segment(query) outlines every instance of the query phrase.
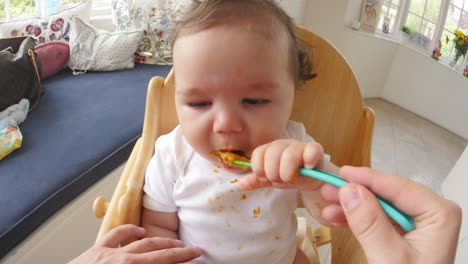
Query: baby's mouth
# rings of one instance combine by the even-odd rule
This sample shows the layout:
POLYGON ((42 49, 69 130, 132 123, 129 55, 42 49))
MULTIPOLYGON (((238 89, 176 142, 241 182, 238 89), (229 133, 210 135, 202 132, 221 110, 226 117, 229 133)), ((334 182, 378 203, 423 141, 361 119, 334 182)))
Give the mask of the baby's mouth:
POLYGON ((233 170, 237 168, 238 169, 242 169, 243 171, 248 170, 245 168, 241 168, 234 166, 234 162, 235 160, 246 161, 250 161, 249 157, 247 157, 243 151, 237 150, 217 150, 216 153, 220 159, 220 160, 222 164, 226 169, 233 170))

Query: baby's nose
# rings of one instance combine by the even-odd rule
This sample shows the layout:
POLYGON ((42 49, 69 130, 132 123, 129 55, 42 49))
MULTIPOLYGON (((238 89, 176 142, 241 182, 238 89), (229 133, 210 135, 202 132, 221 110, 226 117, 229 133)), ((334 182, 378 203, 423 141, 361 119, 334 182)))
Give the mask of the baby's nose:
POLYGON ((226 111, 221 111, 217 112, 214 121, 213 125, 213 129, 215 133, 238 133, 242 131, 243 127, 243 119, 241 115, 237 112, 235 111, 228 110, 226 111))

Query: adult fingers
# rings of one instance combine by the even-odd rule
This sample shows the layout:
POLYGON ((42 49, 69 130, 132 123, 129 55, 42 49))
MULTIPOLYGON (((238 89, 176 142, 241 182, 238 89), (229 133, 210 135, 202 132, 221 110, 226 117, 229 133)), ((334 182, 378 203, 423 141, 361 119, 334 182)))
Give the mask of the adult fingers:
POLYGON ((364 167, 355 167, 345 166, 340 169, 340 174, 345 180, 363 185, 375 194, 388 201, 407 214, 414 217, 415 222, 422 222, 429 215, 437 215, 440 208, 444 206, 444 202, 442 198, 426 187, 401 176, 391 174, 378 171, 364 167))
POLYGON ((364 187, 357 184, 351 183, 342 187, 339 192, 340 201, 347 219, 348 225, 362 246, 368 259, 369 263, 379 263, 379 260, 386 259, 394 259, 400 256, 394 252, 404 252, 404 247, 403 239, 397 232, 381 208, 381 207, 374 195, 364 187))
POLYGON ((138 261, 135 263, 141 263, 145 264, 147 263, 170 264, 181 263, 191 261, 198 257, 200 257, 202 253, 201 249, 197 247, 186 247, 182 248, 177 248, 165 249, 146 253, 137 255, 138 261))
POLYGON ((128 225, 125 225, 119 226, 113 229, 103 236, 100 240, 96 242, 96 245, 106 247, 114 248, 118 247, 121 242, 132 237, 143 237, 145 234, 145 229, 134 225, 126 224, 128 225))
POLYGON ((335 226, 347 226, 347 221, 343 209, 340 205, 335 204, 331 204, 322 209, 322 214, 323 218, 335 226))
POLYGON ((149 252, 157 250, 172 248, 179 247, 183 247, 184 245, 183 241, 168 238, 154 237, 150 238, 147 238, 140 240, 134 242, 122 248, 127 252, 130 253, 136 253, 134 254, 149 252))
POLYGON ((339 188, 335 186, 328 183, 326 183, 322 185, 320 189, 320 192, 322 196, 326 201, 333 202, 339 202, 339 188))

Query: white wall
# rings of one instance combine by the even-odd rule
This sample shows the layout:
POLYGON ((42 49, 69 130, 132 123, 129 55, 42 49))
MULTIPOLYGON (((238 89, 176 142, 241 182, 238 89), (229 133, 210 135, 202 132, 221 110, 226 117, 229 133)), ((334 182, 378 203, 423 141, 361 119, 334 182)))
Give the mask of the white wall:
POLYGON ((430 120, 442 126, 468 140, 468 79, 455 71, 439 63, 428 56, 424 56, 410 48, 400 45, 396 52, 388 78, 381 97, 430 120))
POLYGON ((354 19, 359 19, 360 7, 361 0, 308 0, 305 14, 304 25, 312 31, 317 33, 332 43, 348 60, 358 80, 363 97, 380 97, 422 116, 468 140, 468 80, 460 74, 424 55, 396 42, 374 37, 368 34, 354 31, 344 26, 349 24, 354 19))
POLYGON ((304 26, 314 32, 331 42, 344 56, 352 68, 360 85, 363 97, 380 97, 391 66, 392 59, 397 49, 398 44, 390 41, 373 37, 367 34, 354 31, 345 26, 345 22, 348 26, 350 22, 360 11, 352 8, 347 8, 349 4, 356 1, 360 3, 360 0, 308 0, 306 11, 304 26))

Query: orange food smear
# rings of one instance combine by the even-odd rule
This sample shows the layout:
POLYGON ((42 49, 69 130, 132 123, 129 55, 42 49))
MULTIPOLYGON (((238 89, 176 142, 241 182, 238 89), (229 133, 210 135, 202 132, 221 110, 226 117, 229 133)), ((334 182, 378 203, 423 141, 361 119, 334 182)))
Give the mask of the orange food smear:
POLYGON ((244 194, 241 196, 241 200, 245 200, 247 198, 246 194, 244 194))
POLYGON ((232 166, 234 161, 237 160, 244 161, 248 161, 250 160, 246 157, 235 154, 231 152, 218 151, 217 153, 223 162, 230 166, 232 166))
POLYGON ((219 173, 218 170, 213 170, 214 173, 219 173))
POLYGON ((279 236, 275 236, 275 240, 278 240, 282 238, 279 236))
POLYGON ((260 214, 261 213, 261 209, 262 208, 258 207, 257 208, 253 210, 253 214, 254 214, 253 218, 257 218, 260 214))
POLYGON ((236 183, 237 181, 238 183, 238 179, 236 179, 232 181, 229 182, 232 184, 236 183))

